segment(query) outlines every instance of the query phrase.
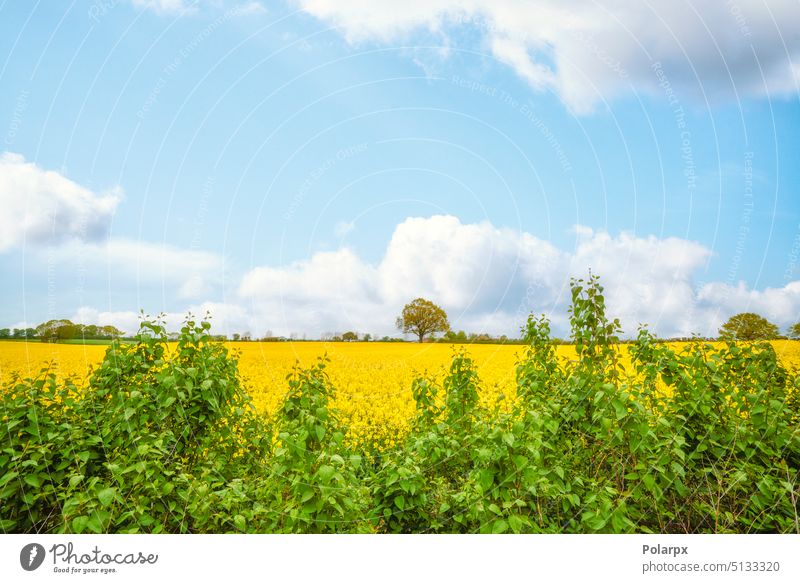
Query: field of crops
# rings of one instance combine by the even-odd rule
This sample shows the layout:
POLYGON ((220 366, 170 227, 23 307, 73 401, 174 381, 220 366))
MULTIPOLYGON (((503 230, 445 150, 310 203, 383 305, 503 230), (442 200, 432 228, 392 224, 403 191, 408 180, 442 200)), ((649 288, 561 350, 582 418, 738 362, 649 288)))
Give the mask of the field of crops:
MULTIPOLYGON (((270 415, 276 412, 289 390, 285 379, 297 362, 308 367, 320 356, 326 355, 331 359, 326 372, 337 392, 333 403, 348 424, 348 438, 351 442, 377 449, 390 448, 406 433, 415 410, 411 388, 413 380, 419 376, 432 377, 442 381, 458 345, 430 343, 264 342, 240 342, 225 344, 233 353, 239 355, 238 363, 244 384, 258 410, 270 415)), ((49 364, 62 376, 71 376, 83 382, 90 370, 101 362, 108 346, 12 342, 0 342, 0 379, 7 380, 15 373, 34 377, 49 364)), ((523 345, 466 345, 476 365, 481 384, 479 393, 480 405, 488 410, 495 407, 507 412, 516 395, 515 366, 524 351, 523 345)), ((780 360, 789 368, 800 367, 800 341, 780 340, 771 342, 780 360)), ((574 347, 560 344, 556 352, 565 363, 576 359, 574 347)), ((619 346, 623 364, 630 371, 627 344, 619 346)), ((672 350, 681 351, 687 343, 669 343, 672 350)), ((723 343, 711 343, 719 348, 723 343)), ((173 351, 176 343, 169 343, 173 351)))

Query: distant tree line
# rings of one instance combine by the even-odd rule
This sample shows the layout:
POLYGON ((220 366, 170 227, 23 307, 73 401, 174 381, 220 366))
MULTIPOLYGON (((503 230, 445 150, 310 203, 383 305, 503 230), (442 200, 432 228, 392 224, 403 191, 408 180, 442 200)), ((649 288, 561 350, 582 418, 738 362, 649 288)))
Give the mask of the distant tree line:
POLYGON ((122 337, 125 333, 111 325, 102 326, 77 324, 65 319, 53 319, 32 328, 16 328, 12 329, 6 328, 0 329, 0 339, 37 339, 43 342, 56 342, 75 339, 92 340, 109 340, 122 337))
MULTIPOLYGON (((420 297, 405 306, 403 312, 396 322, 397 326, 402 332, 416 336, 418 342, 431 341, 456 344, 526 344, 524 338, 511 338, 505 335, 495 336, 485 333, 468 333, 463 330, 451 331, 445 310, 433 303, 420 297), (436 338, 436 333, 443 333, 440 338, 436 338)), ((108 340, 124 337, 124 332, 111 325, 104 326, 77 324, 65 319, 53 319, 32 328, 0 328, 0 339, 37 339, 43 342, 57 342, 67 340, 108 340)), ((790 338, 800 339, 800 321, 788 327, 785 335, 781 334, 778 326, 758 314, 746 312, 733 315, 719 330, 718 339, 739 341, 770 340, 790 338)), ((352 331, 341 333, 323 333, 319 340, 333 342, 404 342, 404 339, 386 336, 380 338, 352 331)), ((292 334, 288 337, 274 335, 268 330, 263 338, 254 339, 250 332, 232 334, 230 339, 234 341, 248 341, 277 342, 300 341, 297 334, 292 334)), ((695 337, 674 337, 663 340, 680 341, 701 339, 711 341, 716 339, 695 337)), ((214 335, 213 340, 226 341, 230 338, 225 335, 214 335)), ((554 344, 569 342, 553 339, 554 344)), ((620 340, 625 343, 634 340, 620 340)))
POLYGON ((21 339, 34 338, 36 337, 36 333, 35 329, 31 328, 0 328, 0 339, 21 339))

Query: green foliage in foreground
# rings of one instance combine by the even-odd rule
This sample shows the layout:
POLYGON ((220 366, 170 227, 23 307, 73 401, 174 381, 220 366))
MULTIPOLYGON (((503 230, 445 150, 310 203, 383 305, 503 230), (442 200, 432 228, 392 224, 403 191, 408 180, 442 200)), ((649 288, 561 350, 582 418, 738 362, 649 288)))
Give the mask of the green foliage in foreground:
POLYGON ((443 384, 421 377, 411 387, 418 411, 403 445, 386 453, 351 451, 345 439, 347 429, 330 403, 335 391, 325 372, 326 360, 288 376, 288 393, 279 412, 271 420, 256 414, 240 382, 235 356, 209 336, 209 323, 186 322, 177 347, 171 349, 163 326, 146 322, 136 344, 113 343, 84 390, 59 381, 47 371, 38 379, 17 379, 0 393, 0 530, 10 532, 799 532, 800 468, 800 377, 782 368, 769 344, 728 344, 720 349, 697 341, 678 354, 643 330, 630 348, 636 377, 624 373, 617 347, 618 322, 606 319, 601 285, 593 279, 573 281, 570 319, 578 360, 566 363, 557 358, 547 319, 530 317, 523 330, 528 346, 517 367, 517 401, 511 413, 479 408, 480 379, 467 351, 457 351, 443 384))

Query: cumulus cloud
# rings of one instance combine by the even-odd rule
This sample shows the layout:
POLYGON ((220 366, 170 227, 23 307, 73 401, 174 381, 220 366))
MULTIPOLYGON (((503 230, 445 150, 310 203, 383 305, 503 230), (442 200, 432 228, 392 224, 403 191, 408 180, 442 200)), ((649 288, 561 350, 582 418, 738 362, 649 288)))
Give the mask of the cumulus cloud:
POLYGON ((0 253, 22 244, 36 246, 47 243, 59 243, 72 240, 93 241, 102 239, 107 235, 114 212, 122 197, 122 189, 116 188, 106 193, 98 194, 80 185, 57 172, 46 170, 17 154, 6 152, 0 155, 0 238, 0 253))
POLYGON ((743 285, 730 289, 723 284, 709 284, 698 289, 693 277, 710 259, 711 251, 699 243, 679 238, 639 237, 626 232, 615 236, 583 227, 575 228, 578 238, 574 250, 565 251, 529 233, 485 223, 465 224, 452 215, 407 219, 396 227, 381 261, 375 265, 362 261, 352 249, 317 253, 309 259, 283 267, 258 267, 244 275, 239 291, 254 330, 271 329, 280 334, 306 332, 313 336, 326 331, 354 330, 393 334, 393 318, 407 301, 422 296, 441 304, 448 311, 454 328, 514 335, 529 312, 547 312, 559 334, 568 333, 569 279, 598 273, 606 291, 609 316, 619 317, 627 333, 633 335, 641 322, 664 336, 713 335, 723 320, 736 312, 756 308, 783 325, 790 323, 800 309, 800 281, 775 290, 753 291, 743 285))
POLYGON ((563 280, 563 265, 568 256, 549 243, 526 233, 510 229, 497 228, 489 223, 463 224, 454 216, 435 216, 428 218, 410 218, 396 227, 378 271, 381 297, 393 304, 402 305, 412 297, 422 296, 434 298, 460 313, 479 311, 514 309, 533 281, 542 292, 536 296, 542 301, 551 301, 553 292, 563 280))
POLYGON ((800 74, 800 4, 793 0, 719 2, 715 0, 646 3, 633 0, 575 0, 570 2, 513 0, 408 0, 399 11, 394 0, 294 0, 305 12, 340 29, 349 42, 405 42, 414 32, 425 31, 445 37, 461 26, 480 32, 480 48, 511 67, 534 88, 554 90, 572 110, 581 113, 590 112, 597 103, 631 91, 641 91, 662 95, 665 80, 680 94, 700 100, 797 93, 800 74))

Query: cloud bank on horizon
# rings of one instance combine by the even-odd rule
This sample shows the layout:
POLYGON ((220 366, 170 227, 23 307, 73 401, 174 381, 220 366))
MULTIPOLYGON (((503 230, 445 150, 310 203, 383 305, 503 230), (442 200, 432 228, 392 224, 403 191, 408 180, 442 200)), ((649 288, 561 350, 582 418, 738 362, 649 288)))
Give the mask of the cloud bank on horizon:
MULTIPOLYGON (((627 335, 635 335, 638 324, 645 323, 658 334, 671 337, 698 334, 712 337, 731 314, 753 310, 786 327, 800 312, 800 281, 761 291, 751 289, 743 282, 712 282, 697 286, 693 276, 713 253, 698 243, 679 238, 638 237, 625 232, 615 236, 581 227, 577 247, 565 251, 529 233, 495 226, 487 222, 464 224, 455 216, 409 217, 397 226, 380 262, 373 265, 363 260, 349 247, 313 254, 309 259, 281 267, 255 267, 242 275, 235 294, 224 302, 204 302, 186 307, 197 316, 211 311, 215 330, 225 333, 248 331, 262 337, 268 329, 275 335, 305 334, 312 338, 350 330, 381 335, 395 335, 392 322, 406 302, 421 295, 445 306, 454 328, 515 336, 528 313, 547 313, 559 334, 568 333, 569 278, 586 276, 590 271, 600 276, 606 292, 609 316, 619 317, 627 335)), ((113 324, 129 331, 136 328, 137 312, 106 313, 84 306, 74 317, 85 323, 113 324)), ((174 312, 166 317, 174 328, 186 314, 174 312)))

